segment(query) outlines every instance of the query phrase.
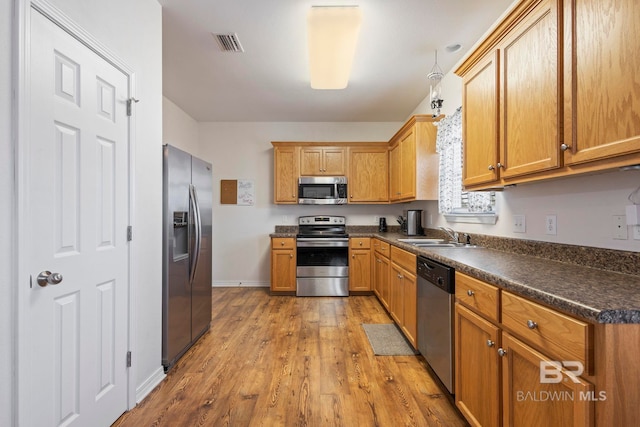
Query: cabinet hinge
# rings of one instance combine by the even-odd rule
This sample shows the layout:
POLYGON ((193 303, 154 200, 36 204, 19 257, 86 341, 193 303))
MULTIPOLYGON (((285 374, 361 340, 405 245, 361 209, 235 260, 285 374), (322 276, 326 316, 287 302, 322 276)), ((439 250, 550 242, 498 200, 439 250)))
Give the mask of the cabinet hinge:
POLYGON ((127 116, 131 116, 132 114, 132 105, 135 101, 135 103, 139 102, 139 100, 135 98, 132 97, 132 98, 127 99, 126 104, 126 110, 127 116))
POLYGON ((126 355, 126 367, 131 367, 132 365, 132 355, 131 351, 128 351, 126 355))
POLYGON ((132 226, 128 226, 127 229, 127 241, 132 241, 133 237, 132 226))

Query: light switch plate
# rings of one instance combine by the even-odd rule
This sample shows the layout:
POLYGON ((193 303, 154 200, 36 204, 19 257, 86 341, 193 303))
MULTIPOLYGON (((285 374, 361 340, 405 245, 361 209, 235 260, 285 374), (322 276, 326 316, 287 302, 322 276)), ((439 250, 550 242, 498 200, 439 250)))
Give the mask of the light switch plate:
POLYGON ((525 215, 513 215, 513 232, 516 233, 525 233, 526 231, 526 219, 525 215))

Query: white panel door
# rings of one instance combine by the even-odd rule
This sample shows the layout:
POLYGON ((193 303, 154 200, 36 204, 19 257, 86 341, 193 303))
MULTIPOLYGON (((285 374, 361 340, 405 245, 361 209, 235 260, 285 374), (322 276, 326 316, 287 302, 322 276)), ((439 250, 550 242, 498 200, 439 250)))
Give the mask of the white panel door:
POLYGON ((29 92, 29 136, 27 193, 29 220, 28 264, 32 282, 27 303, 27 327, 28 355, 21 355, 20 363, 27 363, 29 397, 27 418, 29 426, 56 426, 61 425, 108 426, 127 409, 128 300, 129 296, 127 227, 129 212, 129 122, 126 112, 128 77, 37 11, 31 9, 29 92), (38 284, 37 275, 45 270, 63 276, 50 275, 52 283, 38 284))

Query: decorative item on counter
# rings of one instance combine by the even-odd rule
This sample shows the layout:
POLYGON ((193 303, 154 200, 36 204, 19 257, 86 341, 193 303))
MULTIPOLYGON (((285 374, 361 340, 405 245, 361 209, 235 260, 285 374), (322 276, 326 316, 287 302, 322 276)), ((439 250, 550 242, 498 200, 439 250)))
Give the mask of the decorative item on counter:
POLYGON ((378 231, 381 232, 387 232, 387 227, 386 218, 384 217, 380 217, 379 220, 379 226, 378 231))

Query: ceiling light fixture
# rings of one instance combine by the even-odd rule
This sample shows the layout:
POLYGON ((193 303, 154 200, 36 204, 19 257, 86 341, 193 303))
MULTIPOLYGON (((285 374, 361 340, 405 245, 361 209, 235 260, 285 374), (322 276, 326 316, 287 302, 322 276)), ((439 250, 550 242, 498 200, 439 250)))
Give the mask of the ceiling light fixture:
POLYGON ((312 6, 307 17, 308 34, 307 32, 310 75, 310 81, 312 89, 343 89, 347 87, 362 19, 362 14, 359 6, 312 6))
POLYGON ((433 67, 431 71, 427 76, 430 82, 430 101, 431 107, 434 112, 433 117, 440 115, 440 111, 443 104, 443 100, 441 94, 441 82, 444 76, 442 71, 437 62, 437 49, 435 52, 435 62, 433 67))

